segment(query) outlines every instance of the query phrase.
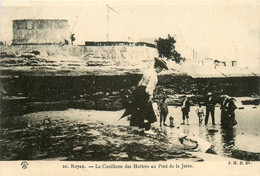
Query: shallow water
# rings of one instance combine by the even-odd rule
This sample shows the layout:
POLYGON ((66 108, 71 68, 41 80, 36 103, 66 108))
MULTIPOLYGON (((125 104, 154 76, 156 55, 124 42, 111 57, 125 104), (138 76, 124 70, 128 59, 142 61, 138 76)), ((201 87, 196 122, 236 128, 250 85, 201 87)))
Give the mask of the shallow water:
MULTIPOLYGON (((175 107, 171 106, 173 107, 169 107, 169 115, 174 117, 175 126, 179 128, 185 135, 194 135, 204 139, 211 143, 214 147, 214 150, 220 155, 230 157, 236 157, 237 153, 243 151, 251 153, 251 152, 260 154, 260 131, 259 127, 260 123, 260 119, 258 117, 260 113, 259 106, 244 106, 244 109, 238 109, 235 111, 238 124, 231 129, 226 130, 221 128, 220 121, 220 111, 219 107, 216 107, 215 112, 215 118, 216 124, 214 127, 211 123, 211 116, 209 117, 209 121, 207 126, 203 125, 199 126, 198 118, 195 112, 197 107, 191 107, 189 122, 189 126, 187 125, 180 125, 182 119, 180 107, 175 107), (215 132, 212 131, 215 130, 215 132)), ((256 158, 260 159, 258 154, 256 158)), ((250 159, 250 155, 249 158, 244 159, 250 159)))

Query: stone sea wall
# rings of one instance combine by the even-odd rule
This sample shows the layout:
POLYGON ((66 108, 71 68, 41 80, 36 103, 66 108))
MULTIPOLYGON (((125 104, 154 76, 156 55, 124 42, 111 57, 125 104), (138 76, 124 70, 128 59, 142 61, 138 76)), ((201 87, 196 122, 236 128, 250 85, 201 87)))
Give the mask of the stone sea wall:
MULTIPOLYGON (((5 91, 1 101, 2 114, 10 115, 49 110, 64 110, 68 108, 103 110, 110 110, 114 111, 126 108, 131 100, 131 92, 138 83, 141 78, 142 74, 131 74, 127 75, 105 76, 30 76, 8 77, 1 79, 1 83, 5 91)), ((218 98, 218 101, 221 102, 221 95, 226 94, 237 97, 248 97, 253 95, 257 96, 259 78, 236 78, 202 79, 195 79, 188 76, 173 76, 161 75, 155 92, 158 96, 164 94, 168 97, 170 105, 180 106, 183 99, 183 94, 190 94, 194 105, 199 102, 203 102, 206 94, 209 91, 213 92, 218 98)), ((259 104, 259 99, 254 99, 255 103, 259 104)))

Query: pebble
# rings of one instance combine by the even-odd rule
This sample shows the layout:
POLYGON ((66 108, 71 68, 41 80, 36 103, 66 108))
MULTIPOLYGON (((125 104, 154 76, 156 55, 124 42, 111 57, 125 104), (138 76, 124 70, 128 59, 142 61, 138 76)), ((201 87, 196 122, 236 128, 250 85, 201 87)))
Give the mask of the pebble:
POLYGON ((68 157, 60 157, 56 158, 49 158, 45 160, 56 161, 61 161, 68 160, 68 157))
POLYGON ((113 132, 112 135, 119 136, 127 135, 126 134, 126 132, 125 132, 115 131, 117 132, 113 132))
POLYGON ((64 138, 68 135, 59 135, 57 136, 52 136, 49 138, 55 139, 60 138, 64 138))
POLYGON ((93 135, 94 136, 100 136, 101 134, 99 131, 95 130, 91 130, 86 133, 93 135))
POLYGON ((124 153, 122 153, 118 156, 120 156, 120 158, 128 158, 128 154, 124 153))
POLYGON ((139 157, 135 157, 135 160, 140 161, 145 161, 145 159, 139 157))
POLYGON ((78 147, 73 148, 73 151, 79 151, 83 149, 83 147, 82 146, 78 146, 78 147))
POLYGON ((108 144, 108 142, 102 139, 103 140, 97 139, 99 140, 96 140, 89 144, 92 145, 100 145, 107 146, 108 144))

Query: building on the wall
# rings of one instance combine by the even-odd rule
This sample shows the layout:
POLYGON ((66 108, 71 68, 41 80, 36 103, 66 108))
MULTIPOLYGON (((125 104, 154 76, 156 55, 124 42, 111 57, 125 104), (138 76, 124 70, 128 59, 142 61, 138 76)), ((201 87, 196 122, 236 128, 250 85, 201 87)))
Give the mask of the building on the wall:
POLYGON ((85 41, 85 46, 145 46, 155 48, 157 47, 153 44, 144 42, 138 42, 134 43, 136 42, 120 41, 85 41))
POLYGON ((237 60, 229 60, 231 59, 220 60, 209 58, 204 58, 206 59, 197 60, 193 60, 194 62, 197 61, 198 64, 204 66, 212 68, 211 67, 217 68, 215 67, 236 67, 237 65, 237 60))
POLYGON ((14 45, 29 44, 51 44, 68 43, 69 40, 70 42, 70 35, 68 26, 68 22, 67 20, 59 19, 24 19, 22 20, 13 20, 13 39, 12 44, 14 45))

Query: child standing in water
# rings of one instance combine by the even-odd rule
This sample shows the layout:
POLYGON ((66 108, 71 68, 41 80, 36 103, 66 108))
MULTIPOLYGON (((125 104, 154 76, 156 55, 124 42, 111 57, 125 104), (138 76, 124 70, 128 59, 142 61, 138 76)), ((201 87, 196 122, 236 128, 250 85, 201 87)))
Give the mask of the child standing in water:
POLYGON ((163 125, 166 126, 167 126, 166 122, 165 124, 168 113, 168 111, 167 98, 164 96, 163 96, 160 102, 160 126, 162 126, 162 122, 163 122, 163 125))
POLYGON ((199 105, 199 106, 197 110, 196 111, 197 115, 199 119, 199 125, 201 125, 203 120, 204 115, 205 116, 203 107, 202 106, 200 102, 199 105))

